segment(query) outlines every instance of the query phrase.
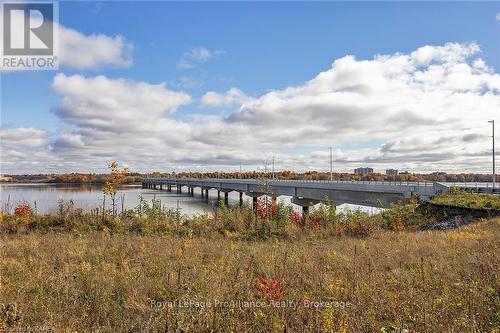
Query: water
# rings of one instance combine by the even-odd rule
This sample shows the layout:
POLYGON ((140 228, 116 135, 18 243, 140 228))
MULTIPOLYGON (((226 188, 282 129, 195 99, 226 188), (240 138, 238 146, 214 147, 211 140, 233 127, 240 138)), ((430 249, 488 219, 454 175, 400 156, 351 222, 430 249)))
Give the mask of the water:
MULTIPOLYGON (((86 209, 102 207, 103 199, 102 186, 55 184, 0 184, 0 204, 3 209, 8 205, 12 207, 24 202, 29 203, 33 208, 36 204, 37 212, 42 213, 54 212, 58 211, 58 203, 61 199, 67 201, 72 200, 76 207, 86 209)), ((182 212, 189 215, 211 213, 214 207, 218 205, 217 190, 210 190, 208 200, 201 197, 200 188, 195 188, 193 196, 188 195, 186 188, 182 194, 178 194, 174 189, 171 193, 165 190, 144 189, 139 185, 122 186, 118 191, 116 197, 116 206, 119 213, 121 209, 123 197, 123 208, 128 209, 134 208, 138 205, 140 196, 150 202, 154 198, 161 200, 162 206, 175 209, 179 207, 182 212)), ((339 212, 346 209, 360 209, 372 214, 379 212, 379 208, 343 204, 338 207, 339 212)), ((229 206, 238 205, 239 201, 239 192, 229 192, 229 206)), ((277 199, 290 204, 291 198, 282 196, 277 199)), ((249 204, 253 202, 251 198, 244 195, 243 199, 249 204)), ((111 199, 107 195, 106 200, 106 207, 110 208, 111 199)), ((299 206, 293 205, 295 209, 300 210, 299 206)), ((220 197, 223 198, 223 192, 220 197)))

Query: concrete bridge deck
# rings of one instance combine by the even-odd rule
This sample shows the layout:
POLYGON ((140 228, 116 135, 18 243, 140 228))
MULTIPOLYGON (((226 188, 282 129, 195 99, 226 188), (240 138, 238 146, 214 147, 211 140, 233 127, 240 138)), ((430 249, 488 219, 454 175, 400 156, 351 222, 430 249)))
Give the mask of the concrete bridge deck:
POLYGON ((292 202, 303 207, 308 207, 326 199, 337 205, 345 203, 378 207, 386 207, 395 202, 406 202, 413 197, 417 197, 421 200, 426 200, 435 195, 448 192, 451 186, 447 183, 427 182, 386 182, 364 181, 337 181, 273 180, 241 179, 203 179, 151 178, 142 178, 142 184, 144 188, 166 189, 171 191, 174 186, 178 192, 182 192, 182 188, 186 187, 189 194, 193 194, 194 188, 200 188, 202 195, 208 196, 208 189, 217 189, 219 196, 221 192, 225 193, 224 198, 227 203, 227 192, 236 191, 240 193, 240 203, 244 194, 254 198, 254 205, 258 196, 267 195, 275 197, 283 195, 292 197, 292 202))

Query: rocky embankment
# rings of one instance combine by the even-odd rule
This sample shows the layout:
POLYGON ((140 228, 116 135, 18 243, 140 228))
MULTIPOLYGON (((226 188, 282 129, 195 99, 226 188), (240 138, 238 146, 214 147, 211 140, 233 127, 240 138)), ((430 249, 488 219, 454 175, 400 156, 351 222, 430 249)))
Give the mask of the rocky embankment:
POLYGON ((427 215, 433 216, 437 222, 435 223, 429 224, 421 228, 421 230, 445 230, 452 229, 475 222, 481 219, 489 219, 500 215, 500 209, 486 209, 472 208, 457 206, 446 205, 431 203, 425 203, 418 208, 427 215))

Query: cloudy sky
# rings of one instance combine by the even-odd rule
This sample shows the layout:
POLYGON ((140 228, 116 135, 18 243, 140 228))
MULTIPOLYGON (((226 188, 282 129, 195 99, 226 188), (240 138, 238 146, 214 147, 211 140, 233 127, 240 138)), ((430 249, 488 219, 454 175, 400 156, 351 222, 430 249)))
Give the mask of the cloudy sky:
POLYGON ((418 172, 489 172, 491 163, 491 119, 496 119, 500 128, 500 3, 431 3, 282 3, 60 2, 60 65, 59 71, 6 72, 1 74, 1 173, 100 172, 114 159, 136 171, 178 171, 239 170, 240 164, 244 170, 260 169, 275 156, 276 168, 301 171, 329 169, 328 147, 333 147, 335 171, 349 171, 358 166, 369 166, 381 171, 388 167, 418 172))

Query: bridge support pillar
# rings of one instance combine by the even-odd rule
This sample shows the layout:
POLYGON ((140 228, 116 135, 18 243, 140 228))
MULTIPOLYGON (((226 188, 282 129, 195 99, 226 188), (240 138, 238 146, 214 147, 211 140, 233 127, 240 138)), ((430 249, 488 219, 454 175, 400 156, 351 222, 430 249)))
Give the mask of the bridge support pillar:
POLYGON ((219 189, 217 192, 217 197, 219 202, 221 198, 220 191, 219 189))
POLYGON ((293 197, 291 201, 292 203, 303 207, 307 207, 312 206, 319 203, 321 201, 312 199, 297 197, 293 197))
POLYGON ((225 192, 224 195, 224 203, 227 207, 228 205, 228 192, 225 192))
POLYGON ((161 184, 159 186, 161 191, 163 189, 163 185, 161 184))
POLYGON ((304 224, 308 221, 309 213, 309 206, 302 206, 302 220, 304 224))
POLYGON ((181 194, 182 192, 182 187, 178 185, 177 186, 177 193, 181 194))
POLYGON ((319 200, 297 197, 293 197, 291 201, 294 204, 301 206, 303 215, 302 217, 304 222, 307 220, 309 213, 309 207, 314 205, 320 202, 319 200))
POLYGON ((243 206, 243 192, 239 192, 239 205, 240 207, 243 206))
POLYGON ((264 193, 258 192, 245 192, 246 195, 250 197, 252 197, 252 207, 255 212, 257 209, 257 201, 260 196, 264 195, 264 193))

